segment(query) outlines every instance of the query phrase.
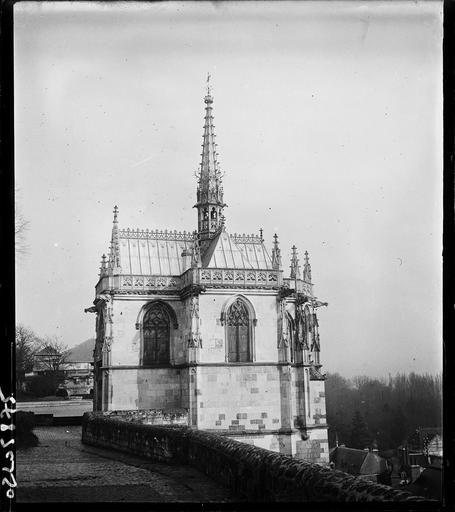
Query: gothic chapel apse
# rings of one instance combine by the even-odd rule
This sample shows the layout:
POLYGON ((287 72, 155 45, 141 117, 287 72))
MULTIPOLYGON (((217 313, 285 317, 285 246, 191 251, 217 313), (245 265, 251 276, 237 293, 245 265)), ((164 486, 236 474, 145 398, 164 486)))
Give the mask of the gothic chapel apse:
POLYGON ((217 431, 245 442, 314 462, 326 463, 329 459, 325 407, 325 381, 321 371, 317 308, 325 305, 314 296, 308 252, 304 253, 303 266, 299 262, 297 248, 293 246, 289 276, 283 266, 277 234, 273 236, 271 248, 267 247, 261 229, 259 234, 243 235, 229 233, 224 213, 225 203, 213 121, 213 95, 207 86, 203 135, 203 148, 196 192, 197 228, 194 232, 119 228, 119 208, 115 209, 108 257, 103 254, 94 305, 85 311, 96 313, 94 409, 103 411, 142 409, 187 409, 189 426, 201 429, 217 431))

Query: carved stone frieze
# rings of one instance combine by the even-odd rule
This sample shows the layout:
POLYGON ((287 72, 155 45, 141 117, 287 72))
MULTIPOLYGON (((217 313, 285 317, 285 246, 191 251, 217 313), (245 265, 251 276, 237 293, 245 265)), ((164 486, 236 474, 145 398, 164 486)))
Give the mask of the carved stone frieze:
POLYGON ((127 288, 138 289, 154 288, 158 289, 169 288, 180 288, 181 278, 174 276, 147 276, 121 275, 120 278, 120 285, 123 289, 127 288))

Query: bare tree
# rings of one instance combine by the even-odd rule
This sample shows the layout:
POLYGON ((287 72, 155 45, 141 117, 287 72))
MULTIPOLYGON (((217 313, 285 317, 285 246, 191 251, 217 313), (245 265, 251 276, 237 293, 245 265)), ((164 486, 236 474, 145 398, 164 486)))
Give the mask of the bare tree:
POLYGON ((40 349, 37 355, 39 358, 39 363, 42 370, 55 371, 55 372, 63 370, 67 367, 68 351, 69 353, 68 347, 60 340, 58 336, 54 336, 52 337, 47 337, 40 341, 40 349))
POLYGON ((26 233, 29 227, 29 221, 23 216, 22 212, 18 203, 18 199, 19 189, 16 189, 15 194, 15 245, 16 261, 21 259, 29 253, 29 248, 26 242, 26 233))
POLYGON ((16 368, 16 388, 20 390, 25 380, 25 374, 32 371, 34 363, 34 357, 40 345, 40 341, 34 332, 30 329, 21 324, 16 325, 15 342, 16 368))
POLYGON ((48 379, 48 384, 50 385, 50 389, 55 390, 64 380, 64 371, 67 367, 68 349, 66 345, 56 336, 44 338, 40 344, 40 350, 35 356, 36 368, 43 372, 46 379, 48 379))

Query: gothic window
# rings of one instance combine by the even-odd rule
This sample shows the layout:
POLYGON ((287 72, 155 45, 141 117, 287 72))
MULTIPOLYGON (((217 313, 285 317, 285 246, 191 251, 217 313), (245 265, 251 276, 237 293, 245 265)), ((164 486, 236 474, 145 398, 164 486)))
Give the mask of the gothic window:
POLYGON ((164 305, 160 303, 155 303, 146 311, 143 321, 143 365, 149 365, 167 363, 169 362, 170 332, 170 319, 167 311, 164 305))
POLYGON ((236 299, 230 307, 227 313, 227 333, 228 355, 228 362, 247 362, 252 360, 251 347, 251 335, 250 316, 246 306, 241 299, 236 299))
POLYGON ((216 219, 216 209, 213 207, 211 211, 211 219, 216 219))

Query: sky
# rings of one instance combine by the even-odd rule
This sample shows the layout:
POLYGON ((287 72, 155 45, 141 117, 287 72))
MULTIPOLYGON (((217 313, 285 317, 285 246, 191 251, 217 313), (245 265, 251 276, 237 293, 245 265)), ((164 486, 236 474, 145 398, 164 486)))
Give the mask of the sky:
POLYGON ((14 4, 15 100, 15 175, 18 204, 29 225, 26 235, 28 252, 16 265, 16 319, 42 336, 58 336, 70 347, 95 336, 95 316, 83 312, 94 300, 101 256, 109 247, 114 205, 119 205, 119 228, 195 230, 196 176, 201 152, 206 76, 211 73, 215 128, 224 186, 226 227, 229 232, 258 233, 261 227, 269 250, 277 232, 287 276, 292 245, 296 244, 302 262, 305 249, 310 253, 315 295, 329 306, 319 309, 322 371, 379 377, 400 372, 440 372, 442 367, 442 1, 364 2, 268 2, 53 3, 23 2, 14 4))

